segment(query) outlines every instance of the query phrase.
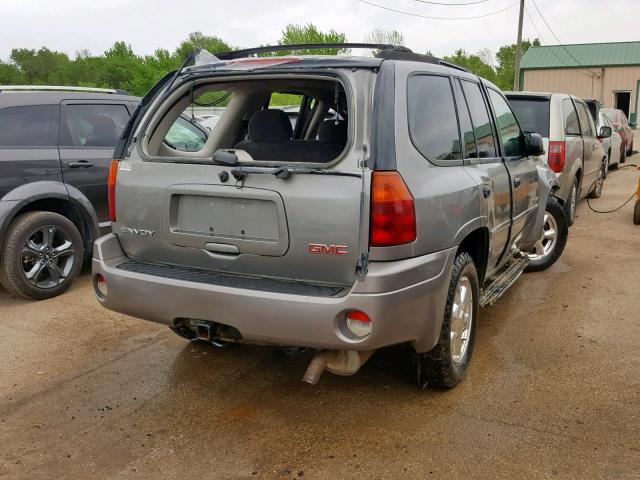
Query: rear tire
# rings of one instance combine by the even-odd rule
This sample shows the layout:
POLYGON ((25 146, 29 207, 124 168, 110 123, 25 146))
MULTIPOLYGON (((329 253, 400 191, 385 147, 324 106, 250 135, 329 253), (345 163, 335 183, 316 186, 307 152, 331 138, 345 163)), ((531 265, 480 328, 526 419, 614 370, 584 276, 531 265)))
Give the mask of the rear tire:
POLYGON ((535 248, 529 255, 529 263, 524 272, 533 272, 546 270, 554 264, 561 255, 565 247, 568 236, 568 220, 564 210, 557 200, 552 196, 548 201, 545 214, 545 220, 543 226, 543 233, 541 238, 537 243, 535 248))
POLYGON ((454 261, 443 320, 439 339, 436 345, 431 351, 424 353, 416 353, 418 382, 420 387, 451 388, 458 384, 465 376, 472 354, 475 342, 476 325, 479 311, 479 284, 477 271, 471 256, 465 252, 459 252, 454 261))
POLYGON ((9 227, 1 253, 0 264, 0 283, 12 294, 30 299, 40 300, 55 297, 68 289, 80 270, 84 256, 84 250, 82 238, 77 228, 69 219, 56 213, 39 211, 24 213, 16 218, 9 227))
POLYGON ((637 200, 635 203, 633 217, 633 223, 636 225, 640 225, 640 200, 637 200))
POLYGON ((627 151, 627 155, 629 155, 629 156, 633 154, 633 140, 631 144, 632 145, 630 145, 628 150, 627 151))
POLYGON ((627 154, 626 151, 626 146, 623 144, 621 148, 620 159, 619 163, 625 163, 627 154))

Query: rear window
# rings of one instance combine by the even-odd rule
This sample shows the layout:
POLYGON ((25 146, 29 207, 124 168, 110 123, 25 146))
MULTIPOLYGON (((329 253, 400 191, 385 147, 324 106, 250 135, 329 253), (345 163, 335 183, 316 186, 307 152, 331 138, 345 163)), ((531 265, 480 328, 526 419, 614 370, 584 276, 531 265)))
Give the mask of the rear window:
POLYGON ((0 109, 0 143, 0 147, 30 147, 57 146, 59 105, 34 105, 30 106, 11 107, 0 109))
POLYGON ((253 162, 318 163, 327 164, 338 158, 347 146, 349 127, 349 104, 344 86, 335 78, 316 78, 304 76, 278 77, 274 76, 267 79, 255 80, 216 79, 210 83, 198 83, 197 87, 181 86, 182 96, 172 103, 160 106, 158 121, 150 127, 146 146, 148 154, 155 157, 179 157, 188 162, 197 159, 211 159, 219 150, 235 157, 234 162, 242 163, 253 162))
POLYGON ((513 97, 509 97, 509 101, 516 116, 523 130, 527 132, 534 132, 539 134, 544 137, 549 137, 550 100, 546 99, 538 99, 513 97))

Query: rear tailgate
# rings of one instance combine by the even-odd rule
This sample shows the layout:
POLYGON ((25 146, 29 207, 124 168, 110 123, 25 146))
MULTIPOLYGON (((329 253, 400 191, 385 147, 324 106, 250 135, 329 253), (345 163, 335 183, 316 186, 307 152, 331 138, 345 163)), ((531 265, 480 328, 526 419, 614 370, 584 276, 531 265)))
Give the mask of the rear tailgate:
POLYGON ((145 262, 162 263, 241 274, 293 279, 324 283, 350 285, 355 281, 357 264, 362 250, 366 251, 366 226, 362 223, 368 212, 368 202, 361 193, 368 190, 370 175, 358 169, 339 175, 297 173, 285 180, 270 174, 249 173, 242 186, 236 186, 233 177, 226 183, 221 182, 218 174, 230 168, 216 165, 125 161, 120 164, 116 194, 117 218, 114 228, 124 249, 131 258, 145 262))

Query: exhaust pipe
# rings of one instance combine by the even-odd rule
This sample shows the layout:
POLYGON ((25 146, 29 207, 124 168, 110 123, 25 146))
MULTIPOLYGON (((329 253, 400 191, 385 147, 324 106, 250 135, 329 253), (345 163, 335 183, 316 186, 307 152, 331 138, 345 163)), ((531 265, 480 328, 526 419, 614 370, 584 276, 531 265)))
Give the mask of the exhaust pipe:
POLYGON ((305 382, 315 386, 318 382, 320 377, 325 369, 337 375, 347 376, 355 374, 367 360, 371 357, 375 350, 360 351, 348 350, 326 350, 318 353, 310 362, 302 378, 302 382, 305 382))

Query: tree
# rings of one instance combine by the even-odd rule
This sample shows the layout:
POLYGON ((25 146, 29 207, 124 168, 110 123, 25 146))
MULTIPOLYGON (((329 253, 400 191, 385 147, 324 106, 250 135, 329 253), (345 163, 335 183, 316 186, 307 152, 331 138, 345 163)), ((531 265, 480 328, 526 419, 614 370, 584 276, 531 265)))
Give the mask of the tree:
POLYGON ((396 30, 385 30, 381 28, 375 28, 365 36, 365 43, 382 44, 389 44, 399 46, 405 46, 405 40, 404 35, 400 32, 396 30))
MULTIPOLYGON (((513 88, 515 71, 515 64, 516 44, 501 46, 496 55, 498 65, 496 69, 496 84, 500 89, 509 90, 513 88)), ((522 54, 523 56, 531 46, 540 46, 540 42, 537 38, 532 41, 527 40, 523 40, 522 45, 522 54)))
POLYGON ((0 85, 7 85, 25 83, 25 76, 16 65, 0 61, 0 85))
MULTIPOLYGON (((332 29, 325 33, 320 31, 311 23, 304 26, 288 24, 282 32, 282 36, 278 43, 280 45, 314 43, 343 43, 347 42, 345 33, 339 33, 332 29)), ((312 50, 306 49, 290 51, 278 52, 277 55, 289 55, 293 54, 302 55, 334 55, 346 52, 346 49, 332 48, 324 48, 326 49, 312 50)))
POLYGON ((49 80, 55 70, 69 63, 69 57, 64 53, 52 51, 44 46, 37 51, 33 49, 12 49, 10 57, 11 60, 23 74, 27 82, 31 84, 36 83, 50 83, 49 80))
POLYGON ((496 76, 496 72, 491 64, 487 63, 487 51, 482 51, 477 54, 470 54, 462 49, 458 49, 453 56, 445 56, 443 60, 459 65, 466 68, 473 73, 486 79, 494 82, 496 76))
POLYGON ((206 35, 201 32, 193 32, 188 35, 188 39, 180 43, 175 52, 175 55, 181 63, 187 55, 197 49, 205 49, 213 54, 220 52, 232 50, 231 46, 219 37, 206 35))

